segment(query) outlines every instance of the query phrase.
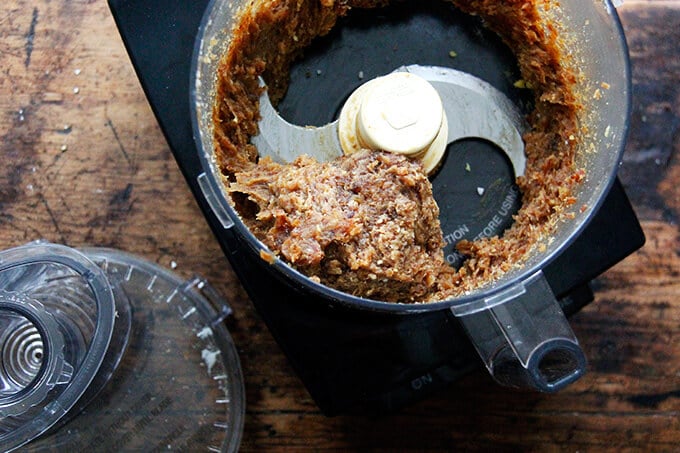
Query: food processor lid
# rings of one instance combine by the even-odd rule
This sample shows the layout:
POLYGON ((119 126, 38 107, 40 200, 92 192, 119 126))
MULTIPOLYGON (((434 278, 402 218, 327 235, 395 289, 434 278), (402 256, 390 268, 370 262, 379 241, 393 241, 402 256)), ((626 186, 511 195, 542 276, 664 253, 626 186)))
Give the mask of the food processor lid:
POLYGON ((206 281, 197 277, 186 281, 156 264, 120 251, 95 248, 77 250, 40 241, 0 253, 0 416, 0 445, 9 451, 25 444, 26 451, 41 451, 57 445, 108 451, 168 449, 236 451, 240 443, 245 409, 243 379, 236 349, 223 323, 232 310, 206 281))
POLYGON ((103 272, 82 254, 66 247, 40 242, 36 242, 0 253, 0 445, 9 450, 22 445, 41 435, 63 417, 77 402, 93 380, 102 363, 112 336, 115 312, 113 293, 103 272))

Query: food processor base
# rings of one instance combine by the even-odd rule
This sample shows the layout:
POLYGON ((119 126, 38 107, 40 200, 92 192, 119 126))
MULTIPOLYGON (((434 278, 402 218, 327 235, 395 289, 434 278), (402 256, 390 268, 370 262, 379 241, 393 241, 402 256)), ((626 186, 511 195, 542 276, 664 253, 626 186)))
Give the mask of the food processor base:
MULTIPOLYGON (((280 281, 272 279, 262 286, 259 277, 266 262, 252 258, 242 250, 243 244, 217 218, 198 182, 202 169, 192 134, 189 99, 190 74, 194 42, 207 0, 109 0, 109 4, 143 88, 175 157, 197 201, 220 244, 257 309, 321 410, 328 415, 347 413, 383 413, 418 400, 458 379, 482 364, 464 332, 449 310, 406 315, 357 312, 339 307, 334 307, 280 281)), ((588 282, 644 244, 644 235, 622 187, 617 180, 594 219, 572 245, 542 270, 566 315, 572 315, 594 299, 588 282)), ((316 79, 316 73, 307 74, 300 68, 307 81, 316 79)), ((450 58, 448 51, 437 58, 450 58)))

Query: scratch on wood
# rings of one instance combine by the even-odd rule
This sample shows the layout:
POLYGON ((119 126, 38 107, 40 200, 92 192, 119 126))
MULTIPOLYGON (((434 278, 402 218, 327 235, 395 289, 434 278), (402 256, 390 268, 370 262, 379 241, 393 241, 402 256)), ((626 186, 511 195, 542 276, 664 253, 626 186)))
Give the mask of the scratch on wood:
POLYGON ((64 236, 61 230, 57 219, 54 213, 50 207, 47 201, 41 193, 39 197, 46 210, 56 231, 59 235, 61 237, 61 241, 64 242, 64 236))
POLYGON ((675 390, 664 393, 656 394, 644 394, 634 395, 626 399, 632 403, 636 405, 648 408, 656 408, 663 402, 671 398, 680 398, 680 390, 675 390))
POLYGON ((133 190, 134 185, 130 183, 121 191, 116 192, 110 200, 108 205, 118 205, 127 203, 129 200, 133 190))
POLYGON ((36 28, 38 21, 38 14, 39 16, 38 8, 33 8, 32 18, 28 33, 26 35, 25 51, 26 51, 25 65, 26 69, 30 65, 32 53, 33 52, 35 35, 36 28))
POLYGON ((115 139, 118 145, 120 150, 124 157, 127 162, 131 165, 131 162, 128 154, 121 140, 115 127, 110 118, 107 118, 107 124, 111 129, 113 133, 115 139))

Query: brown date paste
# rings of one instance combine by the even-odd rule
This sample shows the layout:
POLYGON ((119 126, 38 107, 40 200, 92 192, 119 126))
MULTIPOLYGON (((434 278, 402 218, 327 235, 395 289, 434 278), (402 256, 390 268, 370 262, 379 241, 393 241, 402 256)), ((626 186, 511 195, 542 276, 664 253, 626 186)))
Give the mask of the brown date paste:
POLYGON ((536 106, 528 118, 530 130, 524 137, 527 160, 525 175, 516 179, 523 196, 522 206, 505 235, 471 242, 463 241, 456 246, 467 258, 460 270, 452 269, 444 260, 439 210, 432 194, 432 187, 420 164, 390 153, 366 151, 322 164, 304 155, 291 164, 280 165, 267 158, 260 159, 249 139, 257 133, 260 89, 257 78, 263 76, 274 104, 285 94, 290 63, 317 37, 326 34, 350 9, 383 7, 388 1, 350 0, 270 0, 253 2, 247 11, 239 15, 230 46, 219 65, 216 104, 213 111, 215 154, 232 201, 246 226, 271 250, 307 276, 326 285, 357 296, 392 302, 429 302, 454 297, 495 280, 525 259, 529 252, 550 234, 564 209, 575 201, 571 190, 584 176, 574 165, 579 105, 573 91, 577 79, 573 71, 561 63, 557 31, 539 15, 538 8, 550 7, 549 0, 452 0, 453 4, 463 12, 480 16, 488 27, 499 35, 515 53, 524 83, 533 90, 536 106))

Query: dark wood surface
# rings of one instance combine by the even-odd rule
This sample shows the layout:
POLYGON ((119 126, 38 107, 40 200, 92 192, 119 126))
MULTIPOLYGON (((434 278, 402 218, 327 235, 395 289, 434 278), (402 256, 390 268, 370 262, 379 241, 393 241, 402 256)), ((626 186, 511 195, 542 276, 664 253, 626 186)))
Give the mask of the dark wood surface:
POLYGON ((130 251, 168 267, 176 262, 176 271, 187 276, 197 272, 207 277, 231 302, 236 312, 229 326, 241 355, 247 395, 243 451, 320 449, 431 450, 642 451, 680 451, 680 191, 680 0, 628 1, 620 10, 630 47, 634 79, 634 107, 629 141, 620 175, 648 237, 645 247, 594 281, 596 301, 574 317, 571 323, 590 361, 590 372, 570 388, 554 396, 508 391, 495 386, 483 372, 476 372, 435 397, 384 418, 352 417, 325 418, 321 415, 259 318, 211 234, 180 173, 141 90, 104 0, 4 0, 0 4, 0 236, 2 250, 41 238, 74 246, 108 246, 130 251))

